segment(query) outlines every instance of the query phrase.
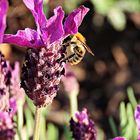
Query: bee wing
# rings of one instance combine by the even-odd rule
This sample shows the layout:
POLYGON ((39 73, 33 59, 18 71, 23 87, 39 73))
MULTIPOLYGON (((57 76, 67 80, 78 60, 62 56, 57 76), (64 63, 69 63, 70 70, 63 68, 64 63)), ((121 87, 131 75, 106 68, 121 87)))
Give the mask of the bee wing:
POLYGON ((94 56, 94 54, 90 48, 84 43, 82 41, 82 43, 87 51, 92 55, 94 56))

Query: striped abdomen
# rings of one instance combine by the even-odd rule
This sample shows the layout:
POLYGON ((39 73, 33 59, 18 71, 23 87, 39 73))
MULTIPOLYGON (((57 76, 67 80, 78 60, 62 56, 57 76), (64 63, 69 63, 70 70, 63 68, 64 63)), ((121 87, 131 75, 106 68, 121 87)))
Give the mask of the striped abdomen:
POLYGON ((78 45, 74 47, 72 47, 72 52, 75 52, 73 54, 68 57, 67 62, 71 64, 71 65, 75 65, 79 63, 83 58, 86 52, 86 50, 84 46, 80 44, 81 45, 78 45))

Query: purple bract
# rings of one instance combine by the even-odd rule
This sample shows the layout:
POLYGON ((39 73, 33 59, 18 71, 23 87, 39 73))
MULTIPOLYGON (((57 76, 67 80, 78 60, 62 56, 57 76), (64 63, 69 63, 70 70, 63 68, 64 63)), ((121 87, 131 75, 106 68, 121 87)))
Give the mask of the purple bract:
POLYGON ((34 17, 37 28, 37 30, 27 28, 24 30, 19 30, 16 35, 14 35, 8 34, 4 35, 4 42, 14 44, 19 46, 23 46, 37 48, 44 47, 44 46, 48 48, 50 47, 49 44, 55 43, 59 41, 61 41, 67 36, 71 34, 74 34, 78 32, 78 28, 80 25, 84 17, 88 11, 88 8, 86 8, 83 6, 81 6, 77 9, 72 12, 66 19, 63 26, 63 24, 64 12, 60 6, 54 9, 54 16, 53 16, 48 19, 47 20, 43 12, 43 0, 23 0, 23 1, 27 7, 32 13, 34 17))

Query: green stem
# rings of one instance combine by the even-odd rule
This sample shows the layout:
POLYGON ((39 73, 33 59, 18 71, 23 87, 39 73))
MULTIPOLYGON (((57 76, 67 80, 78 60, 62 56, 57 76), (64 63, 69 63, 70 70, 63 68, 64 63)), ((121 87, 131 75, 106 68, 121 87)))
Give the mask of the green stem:
POLYGON ((40 135, 41 133, 40 138, 42 140, 45 138, 46 138, 46 116, 45 115, 41 115, 41 122, 40 120, 41 126, 41 130, 40 135))
POLYGON ((40 121, 41 109, 43 108, 40 108, 36 107, 35 118, 35 125, 34 129, 33 140, 39 140, 40 128, 40 121))
POLYGON ((75 118, 75 113, 78 109, 77 96, 78 94, 74 92, 72 94, 71 92, 69 97, 70 101, 70 111, 71 117, 75 118))
POLYGON ((23 102, 22 101, 18 101, 18 105, 17 118, 18 124, 18 128, 17 132, 18 130, 19 139, 21 140, 22 139, 21 132, 23 125, 23 102))
POLYGON ((113 135, 115 138, 118 134, 116 125, 114 121, 113 117, 110 116, 109 119, 110 126, 112 130, 113 134, 113 135))

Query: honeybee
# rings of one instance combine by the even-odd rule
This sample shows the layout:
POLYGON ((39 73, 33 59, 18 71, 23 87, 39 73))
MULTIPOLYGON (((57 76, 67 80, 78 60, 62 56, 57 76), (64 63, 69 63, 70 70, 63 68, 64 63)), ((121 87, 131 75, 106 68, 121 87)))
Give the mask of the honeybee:
POLYGON ((75 35, 70 36, 64 40, 63 46, 66 48, 64 49, 66 49, 64 54, 66 54, 66 58, 64 55, 64 58, 60 60, 60 62, 64 62, 68 63, 72 65, 75 65, 79 63, 83 58, 86 52, 87 51, 94 56, 93 52, 91 50, 86 44, 86 40, 82 34, 78 32, 79 33, 73 34, 75 35), (69 56, 67 50, 69 49, 69 53, 70 51, 69 56))

